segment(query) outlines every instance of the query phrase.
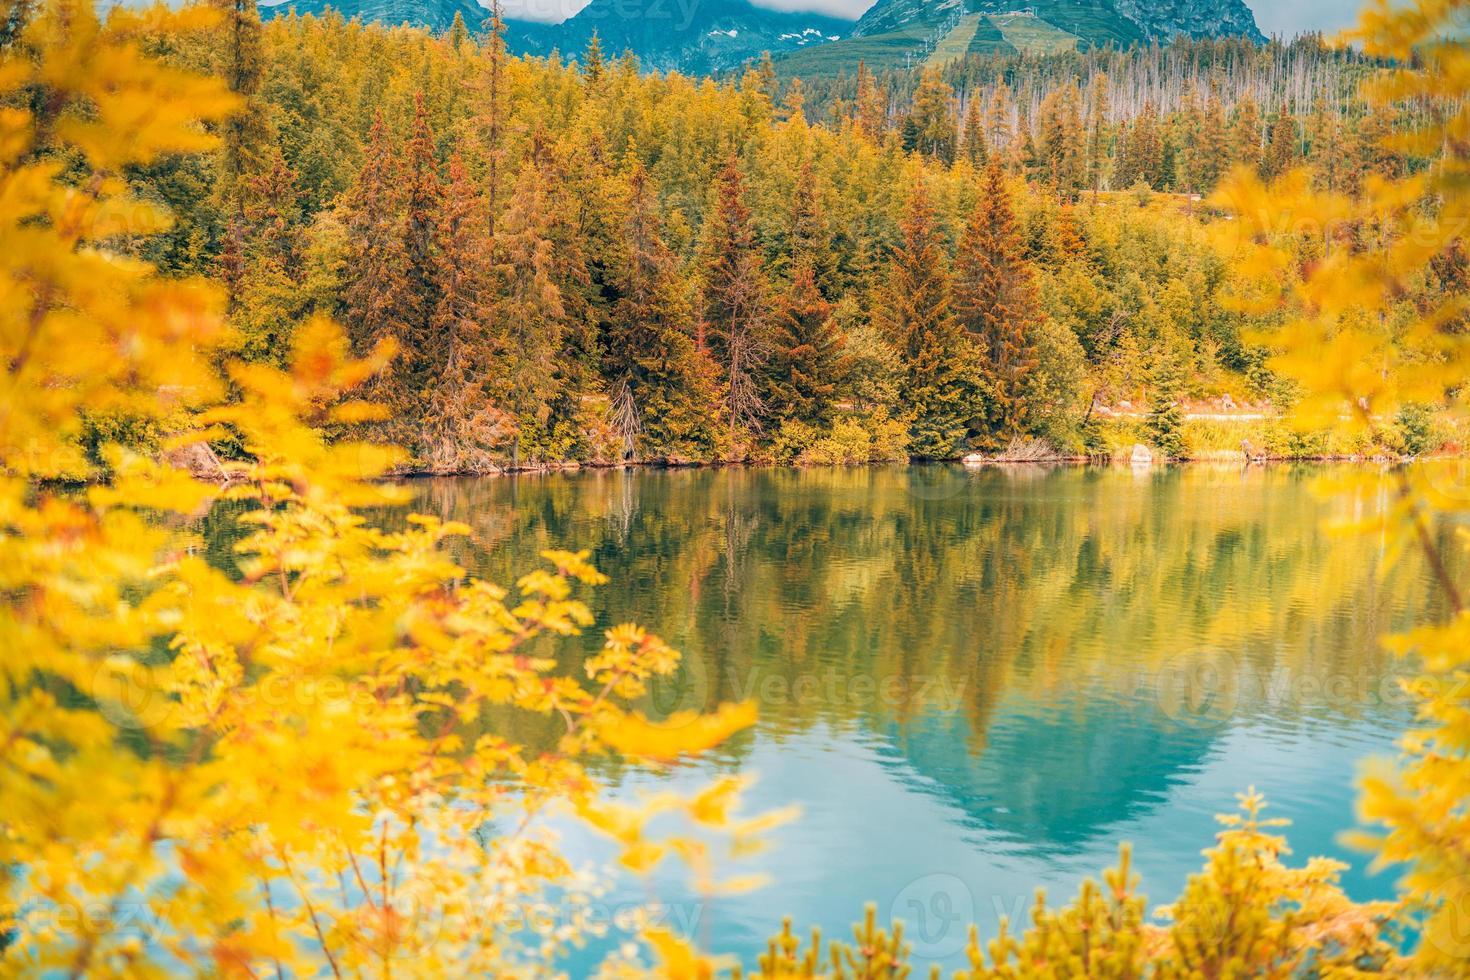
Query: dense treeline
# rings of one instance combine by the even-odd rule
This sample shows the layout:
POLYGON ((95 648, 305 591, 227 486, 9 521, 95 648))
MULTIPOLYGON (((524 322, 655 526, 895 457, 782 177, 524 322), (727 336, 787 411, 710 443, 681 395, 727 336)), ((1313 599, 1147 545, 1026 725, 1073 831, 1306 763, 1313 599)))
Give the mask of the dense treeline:
MULTIPOLYGON (((1231 167, 1246 163, 1268 176, 1317 161, 1320 179, 1342 189, 1406 166, 1365 124, 1323 101, 1308 119, 1216 91, 1191 93, 1164 116, 1148 103, 1132 115, 1101 72, 1053 87, 1027 116, 1001 86, 986 101, 955 90, 956 72, 923 74, 910 101, 860 66, 851 101, 833 97, 828 122, 811 123, 802 81, 780 82, 768 59, 735 82, 642 74, 631 55, 609 60, 595 44, 576 62, 508 57, 491 23, 481 36, 459 26, 442 37, 327 18, 285 16, 262 26, 250 0, 219 0, 228 23, 161 49, 174 62, 220 74, 248 106, 223 129, 223 149, 210 156, 176 156, 130 174, 139 195, 164 202, 178 218, 172 231, 135 247, 166 270, 223 277, 246 357, 281 363, 295 325, 317 311, 341 317, 359 351, 390 340, 399 352, 371 389, 389 415, 357 426, 410 448, 414 467, 443 473, 562 462, 757 460, 847 462, 910 457, 946 458, 1036 435, 1071 453, 1100 447, 1093 404, 1190 396, 1286 399, 1243 334, 1246 321, 1220 301, 1226 265, 1200 233, 1208 212, 1146 188, 1206 190, 1231 167)), ((1163 58, 1242 78, 1244 50, 1191 46, 1108 57, 1109 67, 1163 58)), ((1177 410, 1149 418, 1153 442, 1171 455, 1185 453, 1177 410)), ((1077 56, 1057 64, 1102 66, 1101 56, 1077 56)))
MULTIPOLYGON (((1339 111, 1363 111, 1359 82, 1383 64, 1352 48, 1333 47, 1321 35, 1305 34, 1287 43, 1276 40, 1262 46, 1242 38, 1178 39, 1168 44, 1126 48, 1102 47, 1045 55, 997 52, 968 55, 941 65, 941 76, 966 103, 974 92, 986 104, 996 88, 1004 84, 1013 123, 1021 118, 1035 119, 1041 103, 1050 92, 1074 82, 1086 90, 1099 75, 1108 77, 1107 122, 1114 123, 1133 117, 1149 104, 1169 114, 1185 103, 1188 93, 1217 93, 1228 111, 1248 97, 1263 106, 1284 106, 1300 116, 1311 112, 1320 101, 1339 111)), ((803 79, 809 111, 817 118, 834 118, 857 99, 859 76, 856 71, 803 79)), ((908 106, 922 76, 920 69, 893 69, 874 72, 875 83, 894 106, 908 106)), ((777 60, 773 69, 780 74, 785 66, 777 60)))
POLYGON ((840 116, 847 101, 861 105, 867 92, 883 92, 907 149, 921 148, 948 158, 982 149, 997 152, 1008 168, 1072 194, 1084 190, 1127 190, 1141 184, 1156 190, 1209 193, 1234 166, 1247 165, 1269 180, 1302 163, 1313 166, 1326 189, 1355 192, 1369 175, 1396 176, 1417 162, 1385 147, 1385 140, 1406 126, 1421 124, 1432 106, 1412 105, 1369 111, 1360 97, 1361 85, 1379 66, 1351 50, 1328 49, 1319 38, 1310 35, 1287 45, 1256 46, 1241 40, 1180 41, 1172 45, 1124 51, 1104 49, 1038 58, 1007 56, 969 57, 941 68, 876 77, 861 67, 851 83, 842 78, 823 86, 823 95, 840 116))

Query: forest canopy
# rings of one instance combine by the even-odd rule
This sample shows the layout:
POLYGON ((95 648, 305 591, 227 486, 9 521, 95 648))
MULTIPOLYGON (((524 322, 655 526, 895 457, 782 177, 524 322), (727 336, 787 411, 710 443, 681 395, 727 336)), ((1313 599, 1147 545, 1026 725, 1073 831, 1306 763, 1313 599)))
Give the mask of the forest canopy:
MULTIPOLYGON (((225 79, 246 109, 219 128, 219 151, 166 157, 128 171, 134 192, 176 218, 163 236, 129 236, 124 247, 170 274, 206 274, 225 282, 241 357, 282 365, 297 326, 317 314, 341 318, 359 355, 390 338, 400 354, 372 385, 392 419, 356 432, 408 448, 407 469, 444 473, 573 463, 757 461, 839 463, 998 452, 1019 439, 1039 439, 1053 455, 1112 454, 1141 441, 1170 456, 1236 453, 1243 434, 1272 456, 1424 452, 1453 438, 1443 427, 1402 426, 1381 447, 1296 434, 1278 421, 1293 399, 1250 336, 1263 323, 1221 299, 1230 270, 1207 238, 1226 213, 1204 199, 1238 165, 1271 179, 1307 163, 1323 190, 1344 193, 1424 167, 1427 158, 1387 138, 1438 111, 1423 102, 1370 111, 1355 87, 1378 63, 1314 40, 1263 49, 1228 40, 1016 62, 971 59, 943 69, 814 83, 780 79, 768 59, 729 81, 643 74, 631 54, 610 60, 596 45, 575 59, 507 57, 493 22, 438 36, 323 17, 258 18, 248 2, 222 8, 235 27, 149 40, 165 62, 225 79)), ((1464 288, 1464 258, 1454 255, 1415 282, 1398 316, 1435 291, 1464 288)))

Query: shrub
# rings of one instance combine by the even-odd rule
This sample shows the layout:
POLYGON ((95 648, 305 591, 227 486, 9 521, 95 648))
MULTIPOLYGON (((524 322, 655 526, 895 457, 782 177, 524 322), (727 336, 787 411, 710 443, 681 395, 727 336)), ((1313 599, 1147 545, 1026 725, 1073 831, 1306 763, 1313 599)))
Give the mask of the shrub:
POLYGON ((1420 404, 1410 403, 1401 407, 1395 421, 1396 448, 1405 456, 1421 456, 1434 451, 1440 445, 1440 440, 1436 439, 1434 429, 1434 418, 1431 410, 1420 404))

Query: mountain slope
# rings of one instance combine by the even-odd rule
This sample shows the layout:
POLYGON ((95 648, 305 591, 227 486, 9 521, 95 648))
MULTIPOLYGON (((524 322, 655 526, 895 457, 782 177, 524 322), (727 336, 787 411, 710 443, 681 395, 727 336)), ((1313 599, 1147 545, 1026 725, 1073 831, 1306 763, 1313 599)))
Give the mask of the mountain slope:
POLYGON ((1265 41, 1245 0, 877 0, 852 29, 853 37, 943 25, 964 11, 1003 15, 1032 15, 1039 21, 1076 36, 1091 44, 1167 41, 1180 36, 1197 37, 1242 36, 1258 41, 1265 41))
POLYGON ((947 60, 963 44, 971 54, 1022 52, 1038 54, 1054 53, 1072 48, 1111 45, 1121 47, 1150 42, 1166 42, 1177 37, 1244 37, 1260 43, 1265 40, 1244 0, 878 0, 854 26, 849 37, 823 48, 787 56, 778 66, 785 75, 820 74, 851 68, 861 59, 872 68, 910 67, 947 60))
POLYGON ((548 30, 540 42, 527 45, 523 53, 547 53, 553 45, 569 55, 583 51, 595 30, 606 55, 614 57, 626 49, 635 53, 644 67, 693 73, 709 73, 733 69, 767 51, 778 54, 836 40, 848 34, 853 23, 814 13, 791 13, 758 8, 746 0, 595 0, 568 21, 548 30))
POLYGON ((1148 40, 1166 41, 1178 36, 1197 38, 1228 36, 1246 37, 1259 42, 1265 41, 1252 12, 1242 0, 1113 0, 1119 12, 1142 28, 1148 40))
MULTIPOLYGON (((595 0, 564 23, 550 24, 506 19, 506 46, 516 54, 546 55, 555 49, 574 57, 584 50, 596 30, 606 57, 617 57, 626 49, 636 54, 645 68, 698 74, 731 70, 767 51, 778 54, 837 40, 849 32, 854 22, 814 13, 790 13, 759 8, 746 0, 595 0)), ((323 15, 329 8, 348 18, 394 25, 407 24, 441 32, 448 30, 458 12, 474 33, 490 13, 475 0, 286 0, 260 8, 263 19, 286 15, 291 9, 301 15, 323 15)))
POLYGON ((968 9, 965 0, 877 0, 854 25, 851 33, 853 37, 859 37, 890 33, 903 29, 914 29, 925 26, 933 27, 961 16, 968 9))
MULTIPOLYGON (((1245 0, 879 0, 855 23, 820 14, 783 12, 756 6, 748 0, 595 0, 561 25, 507 20, 506 41, 514 53, 545 55, 556 49, 572 57, 584 50, 595 31, 608 58, 631 49, 645 68, 694 74, 728 72, 768 51, 781 60, 781 73, 817 75, 852 70, 861 59, 873 68, 896 68, 948 61, 965 51, 973 54, 1018 51, 1041 54, 1076 47, 1166 42, 1176 37, 1238 36, 1264 41, 1245 0)), ((329 7, 350 18, 447 30, 458 12, 474 32, 489 13, 475 0, 287 0, 261 9, 263 17, 278 16, 293 8, 299 14, 321 14, 329 7)))
MULTIPOLYGON (((853 27, 852 36, 857 37, 903 31, 926 38, 958 19, 966 11, 998 15, 1032 15, 1039 21, 1078 37, 1090 44, 1126 44, 1151 38, 1143 25, 1128 16, 1120 7, 1125 2, 1142 6, 1145 0, 969 0, 878 0, 853 27)), ((1166 3, 1209 5, 1240 4, 1242 0, 1165 0, 1166 3)), ((1155 16, 1154 21, 1162 22, 1163 18, 1155 16)))
MULTIPOLYGON (((296 14, 322 16, 329 8, 347 19, 358 18, 366 22, 424 27, 436 33, 447 31, 452 24, 456 13, 461 14, 470 32, 478 32, 490 13, 489 9, 472 0, 285 0, 271 4, 261 3, 259 9, 262 19, 283 16, 294 10, 296 14)), ((506 20, 506 35, 509 46, 539 46, 555 25, 526 21, 506 20)))
POLYGON ((359 17, 365 21, 392 25, 407 24, 426 27, 435 32, 447 30, 452 23, 456 12, 460 13, 472 30, 489 13, 473 0, 289 0, 273 4, 261 3, 259 8, 262 19, 284 16, 294 9, 297 14, 322 16, 329 7, 348 19, 359 17))

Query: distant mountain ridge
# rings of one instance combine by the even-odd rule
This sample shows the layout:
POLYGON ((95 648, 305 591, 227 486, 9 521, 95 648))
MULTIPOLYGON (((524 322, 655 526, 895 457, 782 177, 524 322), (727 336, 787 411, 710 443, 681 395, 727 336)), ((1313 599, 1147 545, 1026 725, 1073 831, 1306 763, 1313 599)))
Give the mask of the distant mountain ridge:
MULTIPOLYGON (((784 74, 821 74, 850 70, 862 59, 872 67, 914 66, 936 57, 1009 50, 1044 53, 1076 47, 1166 42, 1175 38, 1242 37, 1260 42, 1265 40, 1244 0, 878 0, 856 23, 821 14, 784 12, 759 7, 747 0, 595 0, 560 25, 507 19, 506 42, 514 53, 544 55, 556 50, 577 57, 596 33, 608 58, 630 49, 646 68, 707 75, 732 70, 768 51, 781 60, 784 74)), ((457 12, 474 32, 489 14, 476 0, 288 0, 260 8, 264 17, 278 16, 293 8, 299 14, 323 14, 329 7, 349 18, 447 31, 457 12)))
POLYGON ((855 24, 850 36, 857 37, 943 25, 965 13, 1026 15, 1073 35, 1089 44, 1168 41, 1178 37, 1202 38, 1239 35, 1261 43, 1265 40, 1244 0, 878 0, 855 24))
POLYGON ((489 16, 489 10, 472 0, 287 0, 287 2, 269 4, 261 3, 259 8, 263 20, 284 15, 293 9, 297 14, 321 16, 330 8, 348 19, 357 17, 365 21, 395 26, 406 24, 440 33, 449 29, 456 13, 461 14, 470 30, 475 31, 481 22, 489 16))
POLYGON ((967 55, 1010 54, 1048 54, 1080 48, 1168 42, 1178 38, 1242 37, 1260 44, 1266 40, 1244 0, 878 0, 856 23, 847 38, 819 49, 794 53, 777 62, 783 75, 818 75, 849 71, 861 60, 871 68, 905 68, 941 64, 967 55))
MULTIPOLYGON (((644 67, 662 71, 677 70, 693 74, 713 73, 733 69, 767 51, 778 54, 840 39, 849 33, 854 22, 816 13, 790 13, 758 7, 746 0, 595 0, 563 23, 551 24, 506 18, 506 42, 513 53, 545 55, 556 49, 574 56, 585 50, 595 30, 607 57, 618 57, 625 49, 635 52, 644 67)), ((474 0, 288 0, 261 8, 262 17, 281 16, 293 9, 300 15, 321 15, 331 8, 346 17, 392 25, 407 24, 441 32, 448 30, 458 12, 475 32, 490 12, 474 0)))
POLYGON ((767 51, 778 54, 838 40, 851 32, 853 22, 815 13, 791 13, 758 7, 746 0, 594 0, 565 22, 550 29, 539 42, 521 48, 527 53, 547 54, 552 47, 574 54, 584 51, 595 30, 605 54, 613 58, 626 49, 634 52, 645 67, 696 74, 712 73, 734 69, 767 51))

